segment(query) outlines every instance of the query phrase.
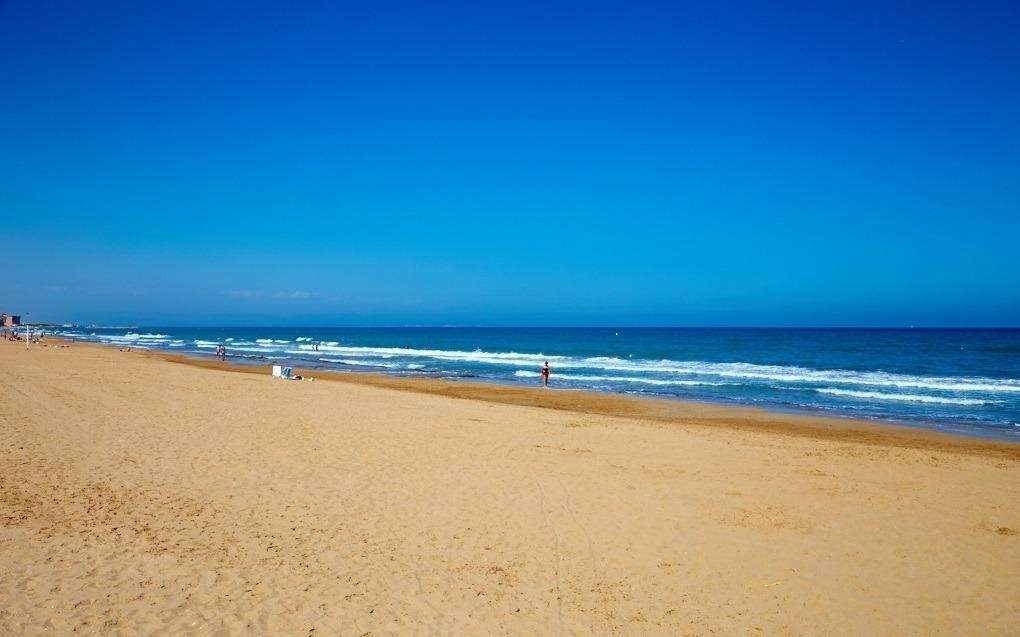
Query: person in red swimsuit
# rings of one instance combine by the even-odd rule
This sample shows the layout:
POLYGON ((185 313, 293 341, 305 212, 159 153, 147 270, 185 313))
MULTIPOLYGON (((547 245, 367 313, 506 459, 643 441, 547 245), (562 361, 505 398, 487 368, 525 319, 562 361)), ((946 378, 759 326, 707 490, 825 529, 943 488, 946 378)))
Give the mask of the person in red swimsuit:
POLYGON ((549 382, 549 378, 550 370, 547 360, 542 367, 541 372, 544 384, 547 388, 549 382))

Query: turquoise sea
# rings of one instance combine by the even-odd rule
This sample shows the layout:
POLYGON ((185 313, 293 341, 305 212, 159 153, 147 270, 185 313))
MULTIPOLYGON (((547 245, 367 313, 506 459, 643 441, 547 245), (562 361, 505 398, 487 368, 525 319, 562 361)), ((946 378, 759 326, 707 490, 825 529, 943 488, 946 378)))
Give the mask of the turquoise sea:
POLYGON ((61 328, 52 332, 76 340, 177 352, 200 357, 212 357, 218 344, 225 344, 229 360, 241 363, 279 362, 334 371, 370 371, 403 376, 422 376, 521 385, 538 385, 540 366, 547 360, 552 368, 552 388, 560 390, 586 390, 756 406, 770 409, 866 418, 977 435, 1020 440, 1020 329, 792 329, 403 327, 397 328, 181 327, 150 327, 129 328, 61 328))

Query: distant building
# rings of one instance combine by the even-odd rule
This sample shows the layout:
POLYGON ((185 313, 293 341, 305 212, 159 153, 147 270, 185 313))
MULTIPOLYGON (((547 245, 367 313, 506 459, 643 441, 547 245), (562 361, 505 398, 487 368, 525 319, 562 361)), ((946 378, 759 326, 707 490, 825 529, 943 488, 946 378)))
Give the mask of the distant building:
POLYGON ((7 327, 13 327, 21 325, 21 317, 17 315, 0 314, 0 325, 7 327))

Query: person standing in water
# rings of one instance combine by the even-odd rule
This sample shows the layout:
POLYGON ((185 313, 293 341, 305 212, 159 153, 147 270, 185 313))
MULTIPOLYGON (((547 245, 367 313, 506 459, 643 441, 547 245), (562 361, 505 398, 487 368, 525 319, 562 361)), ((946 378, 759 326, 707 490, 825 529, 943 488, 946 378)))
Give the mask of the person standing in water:
POLYGON ((549 382, 549 378, 550 370, 549 365, 547 360, 541 369, 541 373, 543 380, 544 384, 547 388, 549 382))
POLYGON ((224 345, 220 344, 216 350, 216 358, 221 361, 225 360, 226 349, 224 345))

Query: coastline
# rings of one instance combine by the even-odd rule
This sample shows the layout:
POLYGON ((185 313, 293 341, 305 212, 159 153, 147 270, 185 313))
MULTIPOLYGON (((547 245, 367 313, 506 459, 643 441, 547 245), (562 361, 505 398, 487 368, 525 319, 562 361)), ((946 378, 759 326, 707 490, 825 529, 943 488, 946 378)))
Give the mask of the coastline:
POLYGON ((622 334, 602 329, 480 328, 448 329, 408 328, 373 329, 369 328, 249 328, 153 327, 127 333, 122 330, 68 331, 60 334, 74 340, 203 357, 224 343, 229 350, 228 361, 244 364, 277 363, 303 369, 445 379, 525 387, 540 383, 539 367, 549 358, 555 389, 671 399, 726 406, 743 406, 802 416, 861 420, 1020 443, 1020 371, 1006 353, 1019 342, 1020 330, 899 331, 887 330, 722 329, 705 332, 683 328, 637 329, 622 334))
POLYGON ((1013 635, 1020 623, 1012 582, 1020 565, 1020 459, 1015 445, 742 409, 587 394, 364 376, 296 382, 271 379, 267 370, 93 345, 33 348, 0 343, 0 370, 6 382, 0 412, 5 440, 0 446, 0 633, 415 634, 730 634, 1013 635))
MULTIPOLYGON (((730 428, 836 441, 859 442, 908 448, 950 450, 972 453, 987 453, 1020 459, 1020 442, 992 437, 983 437, 868 419, 839 416, 811 415, 744 406, 652 397, 631 396, 601 392, 535 387, 521 387, 490 383, 429 378, 388 376, 382 373, 336 372, 318 369, 295 367, 295 373, 316 379, 488 402, 638 419, 666 426, 686 425, 730 428)), ((221 362, 198 357, 152 350, 131 350, 136 354, 169 362, 207 369, 229 369, 243 373, 266 376, 271 372, 266 364, 221 362)), ((113 347, 108 345, 75 343, 76 346, 113 347)))

